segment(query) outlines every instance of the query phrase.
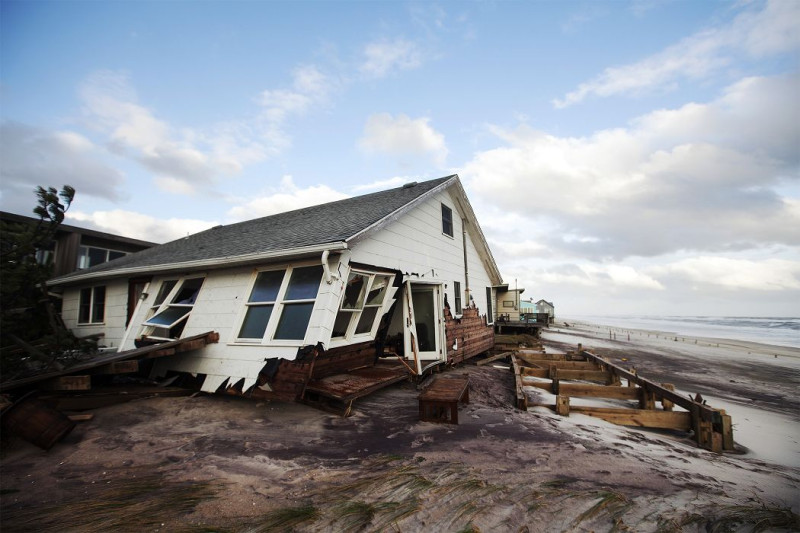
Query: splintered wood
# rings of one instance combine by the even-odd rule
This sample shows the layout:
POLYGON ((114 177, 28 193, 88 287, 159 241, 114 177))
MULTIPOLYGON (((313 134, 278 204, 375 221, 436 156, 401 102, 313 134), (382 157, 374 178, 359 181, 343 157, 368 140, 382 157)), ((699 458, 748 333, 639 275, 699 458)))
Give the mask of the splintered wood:
POLYGON ((556 395, 555 404, 543 405, 554 410, 560 415, 567 416, 572 412, 597 417, 619 425, 687 431, 692 431, 699 446, 718 453, 734 450, 734 446, 731 417, 722 410, 710 408, 700 398, 694 399, 677 394, 672 384, 658 384, 641 377, 633 369, 626 370, 586 350, 581 350, 565 354, 548 354, 527 350, 516 350, 512 356, 517 392, 517 408, 527 410, 528 400, 523 387, 536 387, 556 395), (570 398, 587 398, 636 401, 636 407, 604 407, 570 406, 570 398), (622 378, 627 381, 627 386, 622 386, 622 378), (683 410, 674 411, 676 406, 683 410))

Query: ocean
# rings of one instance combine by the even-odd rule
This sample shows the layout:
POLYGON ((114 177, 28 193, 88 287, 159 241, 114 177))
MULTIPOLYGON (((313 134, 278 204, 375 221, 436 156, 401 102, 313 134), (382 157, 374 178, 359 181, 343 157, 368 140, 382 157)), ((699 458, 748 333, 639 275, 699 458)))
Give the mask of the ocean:
POLYGON ((681 335, 757 342, 767 344, 800 348, 800 317, 724 317, 702 316, 656 316, 634 315, 610 315, 608 316, 574 316, 574 320, 624 329, 637 329, 661 331, 681 335))

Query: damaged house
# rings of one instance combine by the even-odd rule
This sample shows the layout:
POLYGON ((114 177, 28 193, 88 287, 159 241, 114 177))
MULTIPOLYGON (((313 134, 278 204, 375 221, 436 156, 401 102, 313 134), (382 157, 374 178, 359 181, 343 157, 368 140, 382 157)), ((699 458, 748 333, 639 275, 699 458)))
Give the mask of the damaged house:
POLYGON ((457 363, 492 348, 495 289, 503 281, 457 174, 447 177, 211 229, 49 281, 50 287, 63 295, 62 317, 66 325, 78 336, 102 334, 102 344, 121 353, 212 332, 218 341, 167 356, 147 359, 151 378, 189 374, 202 391, 232 393, 257 398, 296 400, 315 395, 348 401, 356 390, 365 391, 430 371, 437 366, 457 363))

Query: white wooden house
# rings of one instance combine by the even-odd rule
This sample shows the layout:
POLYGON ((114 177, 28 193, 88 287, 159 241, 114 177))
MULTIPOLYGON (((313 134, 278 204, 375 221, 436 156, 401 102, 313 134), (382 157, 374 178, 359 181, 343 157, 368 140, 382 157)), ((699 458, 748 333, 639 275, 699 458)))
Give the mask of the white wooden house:
POLYGON ((220 341, 195 350, 155 359, 153 377, 179 372, 195 375, 203 391, 225 390, 253 397, 300 398, 313 381, 334 373, 371 365, 383 358, 402 360, 406 372, 421 374, 432 365, 455 363, 493 347, 494 288, 503 281, 457 175, 447 177, 211 229, 89 269, 51 280, 48 285, 63 292, 63 321, 79 336, 103 333, 103 343, 120 351, 214 331, 220 341))

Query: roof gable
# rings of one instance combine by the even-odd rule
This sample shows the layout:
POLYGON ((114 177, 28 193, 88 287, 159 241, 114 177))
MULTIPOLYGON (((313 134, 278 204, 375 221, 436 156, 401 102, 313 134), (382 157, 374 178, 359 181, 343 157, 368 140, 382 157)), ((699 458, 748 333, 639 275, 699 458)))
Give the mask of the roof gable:
POLYGON ((98 279, 138 272, 157 272, 175 268, 196 268, 216 264, 232 265, 259 257, 278 257, 294 251, 338 243, 341 249, 352 239, 361 238, 395 219, 429 195, 454 183, 459 183, 456 174, 438 179, 406 185, 401 187, 223 226, 219 226, 85 270, 51 280, 50 286, 91 279, 98 279))

